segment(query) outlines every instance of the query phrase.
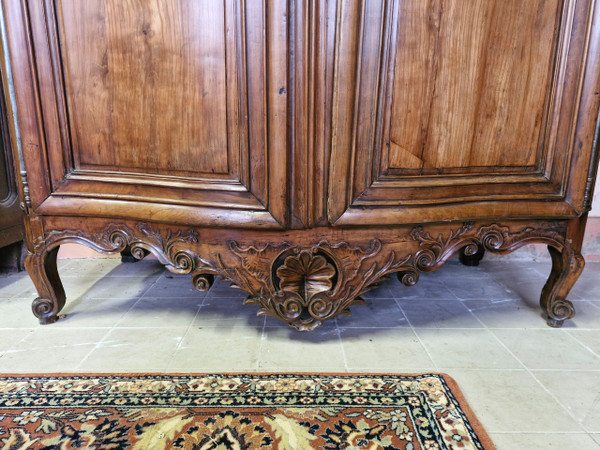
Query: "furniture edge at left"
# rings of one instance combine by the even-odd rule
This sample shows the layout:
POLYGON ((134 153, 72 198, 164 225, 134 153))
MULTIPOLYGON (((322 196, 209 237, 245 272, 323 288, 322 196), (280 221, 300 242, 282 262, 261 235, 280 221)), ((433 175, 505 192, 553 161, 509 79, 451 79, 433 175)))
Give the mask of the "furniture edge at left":
MULTIPOLYGON (((9 113, 4 92, 0 89, 0 272, 25 269, 23 265, 26 248, 24 243, 25 237, 24 217, 17 185, 15 161, 13 155, 13 146, 11 142, 9 113)), ((0 75, 4 80, 4 71, 0 67, 0 75)))

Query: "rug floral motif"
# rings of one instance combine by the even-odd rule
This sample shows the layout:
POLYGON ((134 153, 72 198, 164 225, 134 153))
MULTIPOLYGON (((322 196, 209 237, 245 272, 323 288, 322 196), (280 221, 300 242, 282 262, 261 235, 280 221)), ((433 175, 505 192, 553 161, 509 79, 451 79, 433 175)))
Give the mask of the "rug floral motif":
POLYGON ((414 375, 351 375, 270 374, 266 375, 133 375, 114 376, 70 375, 0 377, 0 447, 7 449, 69 449, 76 448, 113 449, 288 449, 488 449, 494 446, 470 411, 452 380, 445 375, 434 374, 414 375))

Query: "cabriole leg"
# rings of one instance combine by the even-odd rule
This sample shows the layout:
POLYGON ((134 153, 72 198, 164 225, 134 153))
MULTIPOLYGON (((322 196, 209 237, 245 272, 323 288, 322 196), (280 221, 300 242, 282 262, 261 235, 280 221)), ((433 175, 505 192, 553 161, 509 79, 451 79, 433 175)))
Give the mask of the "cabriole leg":
POLYGON ((41 324, 49 324, 55 322, 58 318, 59 311, 63 308, 66 298, 64 290, 57 271, 57 256, 59 247, 58 246, 49 251, 43 251, 38 254, 28 253, 25 262, 25 266, 37 290, 39 297, 35 299, 32 305, 32 309, 35 316, 38 317, 41 324))
POLYGON ((547 322, 550 327, 561 327, 565 320, 573 317, 575 313, 573 305, 566 297, 583 270, 585 264, 583 256, 567 245, 561 251, 551 246, 547 246, 552 259, 552 269, 549 277, 542 291, 540 302, 541 306, 547 315, 547 322))

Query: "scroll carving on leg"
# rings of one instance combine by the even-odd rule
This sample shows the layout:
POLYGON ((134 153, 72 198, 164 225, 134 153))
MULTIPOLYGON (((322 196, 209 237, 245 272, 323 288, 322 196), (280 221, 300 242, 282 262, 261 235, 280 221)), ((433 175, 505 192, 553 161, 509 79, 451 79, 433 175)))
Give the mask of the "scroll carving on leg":
POLYGON ((572 248, 568 241, 561 250, 549 245, 548 249, 552 259, 552 267, 550 275, 542 291, 540 302, 541 306, 546 313, 548 325, 552 327, 561 327, 565 320, 573 317, 575 313, 573 305, 566 297, 583 270, 585 264, 583 256, 572 248))
POLYGON ((123 224, 111 224, 99 233, 89 233, 79 230, 55 230, 34 241, 34 251, 27 254, 25 264, 38 292, 39 296, 32 304, 33 312, 42 324, 54 323, 58 318, 58 314, 65 304, 66 296, 57 269, 56 260, 59 247, 61 243, 75 243, 85 245, 101 253, 110 254, 127 251, 136 259, 142 259, 151 252, 172 272, 186 274, 194 270, 197 257, 186 250, 178 249, 183 245, 198 242, 198 233, 194 230, 172 232, 168 229, 165 236, 147 224, 139 223, 136 231, 123 224))
POLYGON ((204 273, 198 272, 200 273, 195 274, 192 279, 193 285, 195 289, 201 292, 206 292, 211 288, 214 283, 215 279, 214 275, 208 273, 204 273))
POLYGON ((57 271, 57 257, 59 246, 47 251, 41 249, 37 252, 28 254, 25 260, 25 266, 37 290, 39 297, 35 299, 32 305, 32 309, 34 314, 39 320, 41 324, 49 324, 55 322, 58 318, 58 313, 64 306, 66 299, 65 293, 57 271))
POLYGON ((440 229, 444 231, 435 237, 421 226, 412 229, 406 238, 384 244, 378 239, 373 239, 367 247, 354 246, 346 242, 332 243, 324 240, 313 245, 303 246, 285 242, 260 246, 244 246, 234 241, 230 241, 228 250, 238 258, 237 262, 229 258, 227 267, 218 253, 215 260, 202 260, 193 279, 206 280, 199 274, 212 273, 230 280, 234 285, 250 294, 245 303, 259 305, 259 314, 268 314, 280 319, 301 330, 312 330, 326 320, 341 314, 349 314, 349 306, 364 303, 360 296, 367 291, 376 287, 376 283, 395 271, 403 285, 412 286, 418 281, 420 272, 430 272, 438 269, 453 255, 460 250, 467 256, 482 254, 484 250, 496 253, 508 253, 530 242, 542 242, 560 247, 564 241, 561 230, 553 227, 541 228, 524 227, 515 231, 511 227, 494 224, 475 227, 474 223, 465 223, 454 230, 440 229))
POLYGON ((435 239, 421 227, 414 228, 410 234, 412 239, 419 242, 421 249, 414 256, 413 267, 409 265, 398 272, 398 278, 405 286, 413 286, 418 280, 420 271, 431 271, 440 267, 458 249, 463 264, 473 258, 478 262, 486 251, 501 254, 509 253, 529 243, 547 243, 552 259, 552 272, 542 292, 540 303, 548 318, 548 324, 553 327, 560 327, 565 320, 573 317, 575 312, 572 303, 565 298, 584 268, 584 260, 581 254, 573 248, 569 240, 565 238, 566 228, 555 227, 541 228, 527 227, 515 232, 508 227, 496 225, 482 226, 477 230, 472 230, 471 224, 465 224, 460 229, 451 232, 446 236, 440 235, 435 239))

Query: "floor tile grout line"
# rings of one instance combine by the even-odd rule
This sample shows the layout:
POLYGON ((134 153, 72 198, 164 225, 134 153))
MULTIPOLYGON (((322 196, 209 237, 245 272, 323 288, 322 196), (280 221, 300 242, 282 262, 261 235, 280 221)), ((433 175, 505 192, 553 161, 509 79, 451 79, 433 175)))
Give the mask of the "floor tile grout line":
MULTIPOLYGON (((31 333, 35 333, 36 328, 27 328, 23 330, 29 330, 29 333, 25 333, 25 335, 16 343, 10 346, 12 347, 16 346, 22 343, 27 337, 31 335, 31 333)), ((1 352, 3 353, 1 354, 6 354, 6 350, 5 350, 1 352)))
MULTIPOLYGON (((160 276, 158 276, 150 285, 145 291, 140 294, 135 302, 131 305, 127 311, 122 314, 121 315, 118 320, 114 323, 107 335, 117 328, 117 325, 123 318, 134 306, 138 304, 144 296, 145 293, 153 287, 160 278, 160 276)), ((90 355, 86 355, 86 359, 88 356, 90 355)), ((126 264, 122 262, 121 264, 126 264)))
MULTIPOLYGON (((543 324, 539 326, 520 326, 510 327, 490 326, 487 328, 491 330, 506 331, 514 330, 543 331, 547 331, 545 330, 551 331, 547 324, 543 324)), ((600 328, 580 328, 574 329, 565 327, 563 330, 592 331, 600 331, 600 328)))
MULTIPOLYGON (((574 373, 599 372, 600 374, 600 369, 530 369, 536 372, 570 372, 574 373)), ((460 370, 479 371, 501 371, 499 372, 506 371, 520 371, 522 372, 528 370, 525 368, 481 368, 465 367, 460 370)))
POLYGON ((461 302, 464 308, 481 324, 482 328, 487 329, 489 329, 489 327, 474 313, 473 312, 468 306, 463 303, 465 302, 461 302))
MULTIPOLYGON (((495 333, 491 332, 491 333, 496 339, 512 356, 518 360, 520 364, 524 367, 526 371, 545 392, 568 414, 579 427, 587 433, 588 432, 579 421, 575 415, 558 399, 556 395, 549 390, 538 378, 532 370, 519 358, 508 347, 495 333)), ((565 331, 563 330, 555 330, 558 331, 565 331)))
MULTIPOLYGON (((264 342, 268 342, 268 335, 264 333, 266 333, 266 327, 267 325, 264 321, 262 324, 261 340, 260 344, 263 345, 264 342), (267 341, 263 341, 262 338, 267 339, 267 341)), ((492 371, 500 373, 500 372, 507 371, 506 369, 481 369, 465 368, 465 370, 476 371, 478 370, 482 372, 482 378, 484 373, 488 371, 492 372, 492 371)), ((585 370, 577 369, 561 369, 561 371, 580 372, 596 372, 599 370, 589 369, 585 370)), ((583 434, 594 435, 598 439, 598 433, 595 434, 587 431, 584 431, 579 432, 575 431, 576 432, 564 432, 559 434, 583 434)), ((522 327, 517 328, 513 327, 506 328, 494 327, 487 327, 484 323, 484 328, 491 330, 505 329, 508 330, 522 329, 522 327)), ((202 306, 209 300, 207 296, 198 299, 201 306, 196 309, 196 316, 199 312, 200 307, 202 306)), ((527 367, 524 368, 510 370, 512 371, 517 372, 528 373, 526 372, 532 373, 532 370, 528 370, 527 367)), ((539 375, 540 379, 544 379, 542 374, 538 372, 542 370, 546 371, 555 370, 559 369, 535 369, 535 374, 539 375)), ((134 307, 142 298, 146 298, 149 294, 146 292, 136 299, 135 303, 130 307, 134 307)), ((417 329, 410 323, 410 328, 414 331, 412 332, 416 334, 420 333, 421 328, 417 329)), ((347 371, 350 370, 346 361, 343 361, 344 367, 347 371)), ((406 316, 404 309, 399 305, 402 312, 405 316, 408 323, 408 319, 406 316)), ((472 331, 474 329, 470 327, 466 328, 462 328, 461 326, 460 330, 461 329, 472 331)), ((454 292, 448 294, 448 298, 455 297, 454 292)), ((368 330, 366 329, 362 332, 358 332, 361 334, 368 334, 368 330)), ((436 327, 428 327, 431 329, 442 330, 442 328, 436 327)), ((544 325, 539 327, 540 330, 548 328, 544 325)), ((366 369, 357 369, 358 372, 365 372, 366 369)), ((338 337, 342 338, 339 330, 339 325, 338 328, 338 337)), ((397 305, 399 298, 394 297, 397 305)), ((93 355, 92 357, 88 357, 88 362, 93 359, 93 355)), ((99 336, 106 340, 108 336, 99 336)), ((464 300, 458 299, 457 300, 464 304, 464 300)), ((574 331, 585 330, 581 328, 578 328, 574 331)), ((153 281, 154 284, 158 283, 158 279, 153 281)), ((571 337, 577 340, 577 339, 573 334, 571 337)), ((508 431, 505 433, 513 433, 513 431, 508 431)), ((564 408, 564 406, 558 402, 559 405, 564 408)), ((572 332, 572 330, 563 330, 566 331, 572 332)), ((344 348, 342 344, 342 351, 344 351, 344 348)), ((31 301, 31 298, 25 299, 31 301)), ((593 377, 593 373, 589 376, 593 377)), ((387 327, 390 328, 396 328, 394 327, 387 327)), ((588 302, 588 300, 582 300, 588 302)), ((588 330, 594 330, 593 328, 588 330)), ((381 371, 378 368, 377 371, 381 371)), ((539 384, 539 380, 535 380, 538 382, 539 384)), ((80 327, 83 328, 88 328, 86 327, 80 327)), ((148 328, 153 328, 151 327, 145 327, 148 328)), ((256 364, 258 365, 259 360, 256 364)), ((260 324, 258 328, 260 329, 260 324)), ((64 371, 69 371, 68 369, 64 371)), ((543 320, 541 323, 543 324, 543 320)), ((519 361, 521 360, 517 358, 519 361)), ((73 369, 74 371, 77 369, 73 369)), ((534 377, 534 379, 538 377, 534 377)), ((76 361, 73 362, 76 363, 76 361)), ((21 329, 23 328, 18 328, 21 329)), ((587 330, 589 329, 584 329, 587 330)), ((248 369, 251 370, 253 369, 248 369)), ((426 369, 429 370, 431 369, 426 369)), ((584 429, 585 430, 585 426, 584 429)))
MULTIPOLYGON (((456 327, 450 326, 440 327, 414 326, 409 320, 408 316, 403 308, 401 303, 396 298, 396 302, 410 326, 415 329, 460 329, 465 330, 486 329, 488 328, 486 324, 482 321, 465 305, 463 301, 458 300, 459 303, 464 307, 466 312, 472 316, 482 326, 476 327, 456 327)), ((432 302, 437 300, 423 299, 424 300, 417 300, 416 302, 428 301, 432 302)), ((438 300, 438 301, 443 303, 445 300, 438 300)), ((452 300, 450 301, 454 302, 457 300, 452 300)))
MULTIPOLYGON (((137 299, 126 312, 122 314, 119 318, 108 330, 104 335, 100 341, 86 354, 76 367, 76 370, 80 370, 83 364, 90 356, 94 351, 100 348, 102 344, 106 341, 107 337, 117 328, 117 324, 121 321, 125 314, 130 311, 133 306, 137 304, 142 298, 145 293, 155 285, 158 280, 162 274, 156 278, 146 290, 137 297, 137 299)), ((118 267, 119 263, 115 266, 118 267)), ((103 275, 99 278, 102 279, 103 275)), ((125 264, 122 261, 121 264, 125 264)))
POLYGON ((596 309, 600 309, 600 302, 596 302, 591 300, 589 300, 586 299, 582 301, 584 301, 590 305, 591 307, 596 309), (599 304, 596 304, 597 303, 599 304))
POLYGON ((534 369, 531 369, 537 372, 568 372, 577 373, 594 372, 599 372, 600 374, 600 369, 549 369, 538 368, 534 369))
POLYGON ((571 332, 574 331, 592 331, 590 330, 582 330, 584 329, 573 330, 565 329, 561 331, 564 331, 569 337, 569 338, 576 342, 579 345, 584 348, 589 352, 596 357, 600 359, 600 355, 598 354, 591 348, 581 341, 575 336, 573 336, 571 332))
POLYGON ((440 366, 440 370, 447 372, 454 370, 460 370, 472 372, 495 372, 502 373, 506 372, 525 373, 528 371, 523 368, 488 368, 458 367, 448 367, 443 365, 440 366))
POLYGON ((172 362, 175 357, 176 353, 181 349, 181 346, 191 329, 203 306, 206 296, 206 292, 202 300, 202 301, 198 307, 194 316, 190 322, 178 343, 165 367, 165 372, 169 370, 172 362))
POLYGON ((117 328, 119 323, 121 323, 124 319, 126 314, 127 314, 142 300, 141 296, 136 299, 136 301, 132 303, 130 307, 119 316, 114 324, 113 323, 112 329, 117 328))
POLYGON ((408 317, 400 305, 398 305, 398 306, 405 317, 410 326, 410 329, 415 337, 416 337, 421 347, 425 352, 429 358, 435 368, 436 371, 439 371, 439 367, 437 363, 434 359, 421 338, 416 331, 415 327, 413 327, 408 317))
MULTIPOLYGON (((518 358, 509 350, 508 352, 513 358, 516 361, 523 367, 521 368, 493 367, 489 368, 483 367, 448 367, 449 370, 465 370, 498 371, 507 371, 511 370, 520 371, 526 371, 527 369, 523 362, 518 358)), ((492 336, 492 339, 499 340, 491 330, 486 328, 418 328, 417 331, 427 330, 434 331, 445 331, 449 330, 460 331, 467 331, 471 332, 476 331, 482 331, 492 336)), ((504 344, 500 346, 506 350, 508 350, 504 344)))
POLYGON ((258 371, 261 369, 261 364, 263 349, 264 345, 263 347, 264 342, 266 339, 266 317, 265 315, 263 322, 260 338, 259 345, 257 361, 255 366, 255 370, 258 371))
POLYGON ((342 335, 342 331, 345 327, 340 327, 339 322, 337 316, 333 319, 335 320, 336 328, 338 334, 338 338, 339 338, 342 357, 343 362, 345 371, 347 374, 350 370, 348 363, 347 357, 343 340, 342 335))
POLYGON ((81 370, 82 365, 96 349, 100 348, 101 345, 106 341, 107 337, 111 332, 114 328, 114 326, 112 327, 107 329, 106 333, 103 336, 97 344, 86 354, 75 368, 75 370, 81 370))
POLYGON ((160 274, 152 283, 142 294, 141 292, 140 298, 144 298, 148 292, 150 292, 154 286, 158 283, 159 280, 165 276, 165 273, 169 270, 165 269, 160 273, 160 274))
MULTIPOLYGON (((600 407, 600 396, 596 396, 596 397, 593 402, 592 406, 590 409, 591 411, 595 411, 599 409, 597 408, 600 407)), ((586 428, 582 421, 581 425, 583 427, 581 428, 587 429, 585 430, 589 433, 590 433, 594 432, 586 428)))
POLYGON ((30 286, 21 290, 16 294, 14 294, 11 296, 7 298, 0 298, 0 300, 16 300, 21 299, 25 300, 34 301, 38 294, 33 285, 30 286), (30 297, 24 297, 20 295, 27 291, 29 288, 33 287, 34 291, 34 294, 30 297))
POLYGON ((397 299, 395 299, 396 304, 405 318, 409 328, 414 329, 414 327, 408 316, 404 310, 404 309, 401 304, 401 302, 397 299))
POLYGON ((406 313, 400 304, 400 302, 396 300, 396 304, 406 319, 410 329, 416 337, 419 343, 424 350, 427 355, 435 368, 436 371, 439 372, 439 367, 437 363, 433 358, 429 351, 418 334, 415 330, 415 328, 412 324, 406 313))
POLYGON ((76 344, 63 345, 59 345, 44 347, 31 347, 26 350, 21 350, 13 349, 5 350, 2 352, 4 355, 18 353, 28 351, 33 351, 46 350, 50 351, 54 349, 57 349, 69 347, 69 348, 90 345, 97 345, 92 343, 74 343, 76 344))
POLYGON ((459 298, 453 290, 448 286, 444 280, 440 280, 442 284, 445 288, 447 290, 454 296, 456 300, 461 301, 463 301, 463 299, 459 298))

